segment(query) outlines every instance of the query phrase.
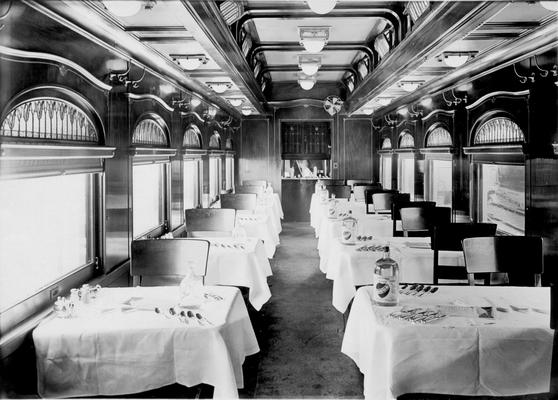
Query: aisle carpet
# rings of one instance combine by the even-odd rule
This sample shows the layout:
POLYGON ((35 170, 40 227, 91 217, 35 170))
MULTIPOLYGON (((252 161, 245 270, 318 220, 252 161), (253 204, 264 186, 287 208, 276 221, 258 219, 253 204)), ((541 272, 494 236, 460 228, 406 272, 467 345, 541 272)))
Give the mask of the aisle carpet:
POLYGON ((318 264, 317 241, 308 223, 284 223, 281 238, 281 243, 272 262, 273 275, 270 279, 272 298, 256 316, 252 313, 261 349, 256 366, 245 368, 246 389, 240 393, 242 397, 268 398, 362 398, 362 376, 353 362, 340 352, 343 332, 343 316, 331 306, 332 283, 319 271, 318 264))

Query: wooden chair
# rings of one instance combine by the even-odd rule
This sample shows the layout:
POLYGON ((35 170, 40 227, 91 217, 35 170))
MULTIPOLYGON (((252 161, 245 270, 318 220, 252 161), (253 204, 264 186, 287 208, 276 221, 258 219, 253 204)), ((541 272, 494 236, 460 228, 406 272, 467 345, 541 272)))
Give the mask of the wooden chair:
POLYGON ((242 183, 242 185, 247 186, 260 186, 264 188, 267 186, 267 181, 265 180, 244 180, 242 183))
POLYGON ((403 236, 403 231, 397 231, 397 221, 401 221, 401 215, 400 210, 404 207, 435 207, 436 203, 429 201, 410 201, 410 194, 406 193, 402 193, 394 199, 392 206, 392 213, 391 213, 393 225, 393 233, 392 233, 394 237, 399 237, 403 236))
POLYGON ((351 190, 350 186, 344 185, 326 185, 326 188, 330 194, 335 194, 335 197, 338 198, 345 199, 349 199, 351 194, 351 190))
POLYGON ((432 250, 434 251, 433 272, 433 283, 438 284, 439 279, 462 280, 467 280, 467 272, 466 268, 452 265, 443 265, 439 263, 439 251, 462 251, 462 241, 467 238, 478 237, 495 236, 497 225, 488 223, 450 223, 439 225, 434 227, 431 244, 432 250))
POLYGON ((208 257, 210 245, 209 240, 179 238, 175 239, 143 239, 131 241, 131 260, 130 273, 133 278, 134 285, 157 286, 173 284, 179 284, 181 279, 186 273, 186 268, 193 268, 196 275, 204 277, 206 274, 208 257))
POLYGON ((357 185, 352 188, 354 199, 354 200, 360 202, 366 202, 366 193, 367 191, 378 192, 382 192, 382 189, 377 187, 378 186, 370 185, 357 185))
POLYGON ((235 193, 242 194, 254 194, 259 195, 263 193, 264 191, 264 187, 257 185, 244 185, 236 187, 235 188, 235 193))
POLYGON ((206 237, 231 236, 235 226, 236 210, 232 209, 218 208, 208 208, 204 209, 189 209, 185 211, 186 217, 186 230, 188 237, 206 237))
POLYGON ((372 193, 372 202, 374 206, 374 213, 391 213, 393 201, 399 195, 398 193, 385 192, 381 193, 372 193))
POLYGON ((220 198, 221 200, 221 209, 249 210, 252 211, 256 209, 257 205, 257 195, 252 193, 245 193, 239 194, 238 192, 234 194, 222 194, 220 198))
MULTIPOLYGON (((381 189, 380 187, 372 185, 364 186, 364 200, 366 208, 366 214, 375 214, 374 208, 369 206, 373 205, 373 195, 379 193, 393 193, 397 194, 399 190, 381 189)), ((358 185, 354 188, 360 188, 358 185)), ((356 189, 359 190, 361 189, 356 189)))
POLYGON ((402 223, 403 236, 422 236, 424 237, 431 236, 433 228, 437 225, 444 224, 449 224, 451 221, 451 208, 447 207, 434 207, 430 206, 414 207, 406 207, 400 208, 401 219, 402 223))
POLYGON ((475 285, 475 274, 485 274, 484 283, 490 285, 492 273, 507 273, 509 284, 513 286, 540 286, 543 269, 543 238, 533 236, 496 236, 494 237, 476 237, 463 239, 462 243, 469 283, 471 285, 475 285))

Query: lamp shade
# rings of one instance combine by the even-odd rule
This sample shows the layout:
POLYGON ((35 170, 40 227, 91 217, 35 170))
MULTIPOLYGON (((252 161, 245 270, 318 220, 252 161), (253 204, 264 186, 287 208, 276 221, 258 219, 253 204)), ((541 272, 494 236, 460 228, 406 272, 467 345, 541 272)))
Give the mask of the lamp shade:
POLYGON ((240 98, 229 98, 228 100, 231 105, 236 107, 240 106, 243 102, 244 101, 240 98))
POLYGON ((201 104, 201 100, 200 99, 196 97, 192 97, 192 100, 191 98, 190 103, 194 108, 200 105, 201 104))
POLYGON ((311 76, 317 73, 319 68, 319 64, 315 62, 304 62, 300 64, 301 69, 303 73, 309 76, 311 76))
POLYGON ((128 0, 104 0, 103 3, 108 10, 113 14, 120 17, 128 17, 132 16, 136 14, 140 11, 142 5, 142 1, 128 0))
POLYGON ((194 70, 198 68, 201 64, 201 60, 198 58, 186 58, 180 60, 180 64, 184 69, 189 70, 194 70))
POLYGON ((421 82, 411 81, 401 81, 399 85, 404 91, 411 92, 415 91, 415 90, 420 86, 421 82))
POLYGON ((337 0, 307 0, 307 3, 309 7, 314 13, 321 14, 326 14, 328 13, 335 7, 337 0))
POLYGON ((447 66, 455 68, 460 66, 466 63, 469 59, 469 55, 467 54, 451 54, 444 57, 444 61, 447 66))
POLYGON ((301 40, 301 42, 306 51, 310 53, 318 53, 323 50, 324 47, 326 42, 325 39, 319 38, 306 38, 301 40))
POLYGON ((377 99, 377 102, 382 106, 386 106, 390 104, 392 100, 392 98, 388 97, 381 97, 377 99))
POLYGON ((244 116, 248 116, 252 114, 252 109, 249 107, 243 107, 241 111, 244 116))
POLYGON ((315 84, 315 80, 314 79, 306 78, 302 78, 304 79, 299 79, 298 82, 301 88, 305 90, 309 90, 313 88, 315 84))
POLYGON ((374 109, 370 107, 371 108, 363 108, 362 111, 365 115, 371 115, 374 111, 374 109))

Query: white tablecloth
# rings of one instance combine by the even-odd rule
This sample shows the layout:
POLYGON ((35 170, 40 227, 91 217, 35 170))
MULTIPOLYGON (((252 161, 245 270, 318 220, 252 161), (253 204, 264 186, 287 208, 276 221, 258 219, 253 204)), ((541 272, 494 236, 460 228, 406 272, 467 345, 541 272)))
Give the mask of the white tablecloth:
MULTIPOLYGON (((318 250, 320 258, 320 270, 325 273, 328 269, 329 256, 333 245, 337 242, 341 232, 342 223, 342 219, 337 219, 323 218, 320 227, 320 231, 318 241, 318 250)), ((358 235, 362 235, 385 238, 391 237, 393 232, 393 222, 389 216, 369 214, 366 214, 356 217, 358 221, 358 235)), ((398 221, 398 227, 400 227, 400 221, 398 221)))
POLYGON ((238 211, 237 214, 235 225, 244 228, 248 237, 254 237, 263 241, 266 252, 267 258, 273 258, 276 248, 279 244, 279 234, 274 228, 268 216, 261 214, 252 214, 246 211, 238 211))
POLYGON ((256 214, 262 214, 268 216, 269 220, 272 225, 274 230, 277 234, 281 233, 282 229, 281 222, 281 218, 279 214, 274 207, 272 202, 264 201, 258 201, 258 204, 254 212, 256 214))
POLYGON ((385 316, 401 307, 379 307, 372 304, 372 290, 369 286, 359 289, 355 298, 347 324, 342 345, 342 352, 354 360, 364 376, 364 396, 376 400, 393 398, 406 393, 438 393, 460 395, 479 395, 506 396, 549 392, 553 337, 553 330, 549 329, 550 292, 548 288, 440 286, 438 293, 421 297, 405 296, 402 301, 403 305, 421 307, 455 303, 476 306, 504 307, 508 312, 496 312, 496 319, 456 317, 449 317, 429 324, 419 325, 391 319, 385 316), (526 312, 515 311, 509 306, 529 307, 526 312))
MULTIPOLYGON (((316 237, 319 237, 321 229, 321 225, 323 221, 328 219, 328 214, 329 206, 328 202, 321 202, 320 198, 317 194, 313 194, 311 198, 310 211, 309 209, 310 217, 310 225, 315 229, 316 237)), ((366 204, 363 202, 347 201, 347 199, 337 199, 337 207, 338 213, 345 212, 351 210, 355 219, 364 216, 370 216, 374 214, 366 214, 366 204)))
MULTIPOLYGON (((329 249, 326 278, 333 280, 332 304, 339 312, 345 312, 356 291, 356 286, 368 285, 373 283, 373 275, 376 261, 384 256, 382 252, 370 251, 356 251, 364 243, 359 243, 355 245, 343 245, 337 240, 333 240, 329 249)), ((399 263, 400 282, 423 283, 433 283, 433 251, 425 246, 430 246, 430 238, 419 238, 389 237, 363 242, 367 245, 378 244, 389 244, 391 257, 399 263)), ((464 266, 463 252, 443 251, 439 253, 440 264, 464 266)))
POLYGON ((238 398, 237 388, 243 388, 242 365, 246 356, 257 353, 259 348, 242 296, 236 287, 207 287, 206 291, 222 296, 225 300, 203 303, 198 311, 215 325, 200 326, 194 320, 187 324, 152 311, 155 305, 165 309, 176 304, 178 297, 178 287, 135 287, 131 288, 107 288, 102 290, 99 296, 80 316, 68 319, 52 318, 44 321, 33 332, 37 361, 39 394, 43 397, 66 397, 128 394, 141 392, 175 383, 191 386, 206 383, 215 387, 214 398, 238 398), (119 309, 111 311, 105 310, 136 297, 138 305, 147 309, 123 312, 119 309))
POLYGON ((267 277, 272 275, 271 267, 262 242, 258 239, 254 238, 248 238, 244 241, 245 249, 235 248, 234 245, 240 242, 230 237, 216 238, 202 238, 211 242, 209 255, 207 273, 205 277, 205 285, 224 285, 245 287, 249 288, 249 300, 256 310, 260 310, 263 305, 270 299, 271 293, 267 281, 267 277))

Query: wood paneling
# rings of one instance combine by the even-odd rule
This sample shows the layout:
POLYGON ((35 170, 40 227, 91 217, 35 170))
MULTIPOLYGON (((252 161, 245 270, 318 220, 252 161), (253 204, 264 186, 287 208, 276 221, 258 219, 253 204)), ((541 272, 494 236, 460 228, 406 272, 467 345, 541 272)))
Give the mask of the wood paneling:
POLYGON ((245 180, 261 179, 270 180, 272 173, 270 160, 277 157, 272 152, 272 147, 270 143, 273 139, 273 132, 270 132, 270 125, 268 119, 247 119, 242 122, 239 162, 239 175, 240 183, 245 180))
POLYGON ((343 140, 342 144, 343 158, 344 179, 373 179, 374 175, 373 165, 373 144, 372 125, 370 119, 343 119, 343 140))

